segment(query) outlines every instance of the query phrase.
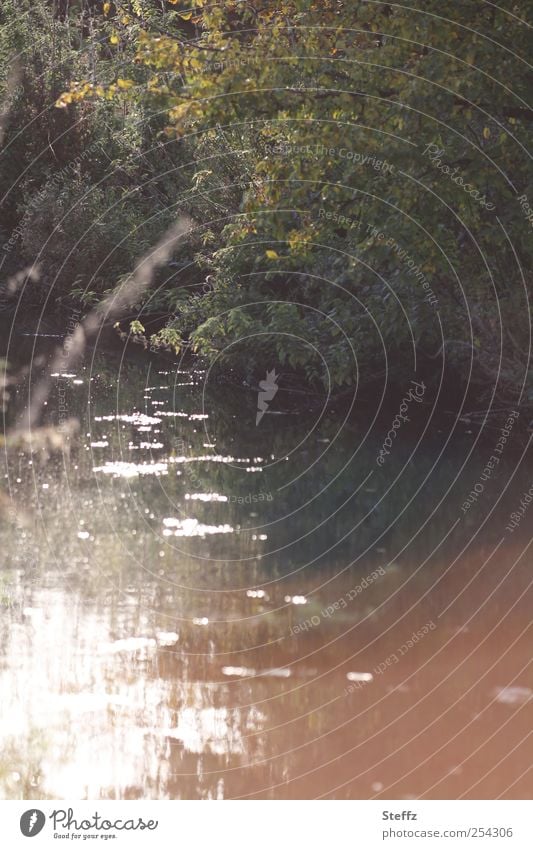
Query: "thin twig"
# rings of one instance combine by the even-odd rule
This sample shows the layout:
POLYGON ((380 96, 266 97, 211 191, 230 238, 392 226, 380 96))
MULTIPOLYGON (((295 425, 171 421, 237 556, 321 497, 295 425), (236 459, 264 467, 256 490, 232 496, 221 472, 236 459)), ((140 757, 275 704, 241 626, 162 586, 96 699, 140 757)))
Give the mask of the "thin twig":
MULTIPOLYGON (((168 229, 158 243, 137 264, 131 276, 100 304, 96 306, 65 340, 62 346, 56 350, 50 369, 50 373, 70 371, 78 364, 84 353, 88 341, 97 335, 102 326, 109 321, 120 317, 123 312, 133 307, 151 284, 156 270, 168 261, 180 241, 191 229, 194 222, 188 216, 180 215, 179 219, 168 229)), ((17 422, 17 430, 28 430, 35 427, 50 393, 50 376, 42 378, 31 392, 31 400, 17 422)))

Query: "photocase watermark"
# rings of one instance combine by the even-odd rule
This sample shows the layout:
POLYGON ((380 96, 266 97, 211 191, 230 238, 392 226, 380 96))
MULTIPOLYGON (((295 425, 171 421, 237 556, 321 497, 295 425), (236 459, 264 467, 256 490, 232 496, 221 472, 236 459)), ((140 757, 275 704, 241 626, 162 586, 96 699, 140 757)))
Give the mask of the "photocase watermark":
POLYGON ((479 479, 463 503, 461 508, 464 514, 476 503, 479 497, 483 493, 485 486, 485 482, 489 480, 498 464, 506 443, 509 437, 514 424, 519 415, 517 411, 512 411, 505 424, 500 431, 500 435, 492 454, 487 462, 479 479))
POLYGON ((441 158, 445 153, 444 148, 439 148, 438 144, 430 143, 426 147, 422 155, 428 157, 434 167, 442 173, 450 177, 451 181, 460 187, 484 208, 491 212, 495 210, 495 205, 488 201, 485 194, 481 195, 480 191, 474 186, 469 183, 465 183, 458 166, 453 167, 443 162, 441 158))
POLYGON ((355 673, 347 673, 347 678, 351 683, 345 688, 344 693, 345 696, 357 690, 359 690, 393 666, 427 635, 437 627, 433 620, 430 620, 415 632, 412 633, 411 637, 385 659, 374 667, 371 672, 355 673))
POLYGON ((525 218, 531 225, 533 228, 533 209, 529 203, 528 198, 526 194, 523 194, 517 198, 525 218))
POLYGON ((244 496, 231 495, 227 497, 228 504, 229 503, 248 504, 266 502, 273 502, 273 497, 271 492, 261 492, 259 493, 249 493, 244 496))
POLYGON ((258 393, 256 421, 256 426, 258 426, 269 406, 269 402, 273 400, 279 388, 276 382, 278 376, 274 369, 266 372, 266 379, 259 382, 260 391, 258 393))
POLYGON ((38 835, 44 827, 46 820, 45 814, 40 809, 30 809, 22 814, 20 821, 20 829, 22 834, 27 837, 32 837, 38 835))
POLYGON ((396 254, 398 258, 407 265, 408 270, 408 274, 412 274, 422 286, 426 293, 425 300, 434 307, 438 309, 438 299, 432 289, 427 277, 416 262, 405 249, 401 247, 397 241, 383 232, 373 225, 369 224, 366 229, 367 233, 371 235, 376 240, 383 243, 385 247, 390 247, 396 254))
POLYGON ((346 608, 349 602, 354 600, 366 589, 380 577, 382 577, 387 573, 383 566, 377 569, 364 578, 352 589, 347 592, 335 602, 321 610, 320 614, 316 614, 306 619, 291 627, 289 634, 293 636, 299 633, 307 631, 319 625, 323 618, 328 618, 334 615, 338 610, 346 608))
POLYGON ((73 808, 63 809, 54 809, 48 817, 40 810, 33 808, 24 812, 20 819, 20 829, 22 834, 27 837, 37 836, 45 826, 47 818, 51 821, 54 834, 54 838, 79 839, 84 841, 88 838, 99 838, 104 840, 115 839, 119 836, 114 832, 153 830, 158 829, 159 821, 150 819, 146 821, 141 817, 123 818, 111 820, 103 816, 96 811, 91 816, 78 819, 75 818, 73 808))
POLYGON ((506 529, 509 533, 513 533, 515 529, 519 526, 530 504, 533 500, 533 484, 526 493, 524 493, 520 503, 520 507, 511 513, 509 518, 509 522, 506 527, 506 529))
POLYGON ((79 326, 81 314, 80 310, 74 310, 71 314, 67 323, 66 334, 62 347, 61 354, 61 359, 63 364, 60 368, 57 378, 58 404, 58 427, 61 432, 62 429, 69 430, 70 426, 67 427, 68 413, 68 406, 66 400, 66 392, 67 380, 66 375, 69 369, 70 353, 73 343, 72 337, 79 326))
POLYGON ((20 221, 13 230, 8 241, 3 244, 2 249, 5 253, 10 253, 24 232, 26 227, 38 205, 43 202, 52 189, 59 188, 65 177, 70 176, 76 173, 82 161, 99 149, 105 153, 105 149, 101 142, 95 142, 86 149, 83 153, 76 157, 69 163, 47 180, 43 187, 31 198, 20 221))
POLYGON ((234 57, 230 59, 220 60, 216 60, 208 62, 205 68, 206 72, 221 71, 231 69, 231 68, 236 69, 249 66, 257 63, 257 58, 249 57, 234 57))
POLYGON ((325 210, 322 206, 318 212, 318 218, 321 219, 331 220, 339 225, 339 226, 351 229, 360 229, 361 225, 361 220, 348 216, 343 215, 336 212, 325 210))
POLYGON ((396 434, 404 422, 409 422, 410 420, 406 414, 409 408, 410 402, 421 403, 426 389, 424 382, 419 382, 412 380, 413 387, 410 388, 408 393, 403 398, 400 405, 400 410, 393 420, 391 428, 388 432, 381 449, 376 459, 376 463, 381 467, 385 462, 386 456, 390 455, 393 442, 393 438, 396 439, 396 434))
MULTIPOLYGON (((183 467, 183 472, 186 476, 190 486, 197 489, 202 485, 196 473, 190 463, 185 463, 183 467)), ((185 441, 182 437, 178 437, 176 444, 176 451, 183 457, 187 457, 187 447, 185 441)))
POLYGON ((308 145, 310 144, 300 145, 292 144, 284 142, 279 142, 265 145, 265 150, 268 154, 287 157, 292 157, 296 155, 321 156, 337 157, 340 159, 348 160, 360 165, 369 167, 376 171, 380 171, 386 174, 392 174, 395 166, 385 159, 378 159, 375 154, 368 154, 345 147, 327 146, 322 144, 308 145))

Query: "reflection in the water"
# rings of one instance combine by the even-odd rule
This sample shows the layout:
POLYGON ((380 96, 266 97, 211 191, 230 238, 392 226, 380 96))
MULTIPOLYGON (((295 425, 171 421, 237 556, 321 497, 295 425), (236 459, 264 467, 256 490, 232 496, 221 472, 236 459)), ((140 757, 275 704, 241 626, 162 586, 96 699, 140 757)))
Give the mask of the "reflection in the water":
MULTIPOLYGON (((266 415, 256 429, 254 393, 196 389, 203 376, 161 370, 155 378, 132 366, 121 380, 102 362, 71 379, 68 410, 81 419, 80 441, 69 453, 41 463, 38 453, 14 450, 7 456, 6 481, 13 503, 31 507, 35 523, 3 526, 0 598, 2 716, 0 762, 1 793, 6 798, 333 798, 493 797, 530 797, 530 756, 521 742, 530 733, 533 698, 530 622, 530 562, 517 534, 505 539, 506 508, 501 503, 479 534, 484 511, 461 518, 459 497, 450 490, 475 436, 462 433, 441 455, 442 441, 429 442, 410 464, 411 443, 398 441, 386 470, 375 470, 376 446, 357 422, 337 433, 339 418, 287 409, 285 416, 266 415)), ((509 497, 523 489, 516 479, 509 497)))

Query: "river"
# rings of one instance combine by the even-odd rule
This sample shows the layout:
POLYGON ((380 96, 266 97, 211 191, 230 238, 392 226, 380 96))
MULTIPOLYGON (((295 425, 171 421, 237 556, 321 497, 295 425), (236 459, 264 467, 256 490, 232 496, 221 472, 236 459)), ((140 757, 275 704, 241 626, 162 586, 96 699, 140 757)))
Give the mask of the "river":
MULTIPOLYGON (((48 406, 50 422, 57 421, 58 397, 64 398, 64 415, 80 421, 79 436, 63 451, 49 441, 10 447, 4 457, 4 489, 12 505, 1 525, 0 662, 1 701, 0 782, 3 799, 445 798, 530 798, 533 788, 528 747, 532 716, 530 555, 524 540, 528 519, 512 532, 506 529, 510 514, 531 482, 518 455, 507 448, 479 498, 466 511, 461 507, 482 473, 498 438, 500 424, 481 443, 476 427, 453 419, 403 422, 384 465, 376 464, 391 419, 357 404, 348 414, 283 392, 283 385, 257 426, 257 393, 246 387, 219 382, 206 370, 178 367, 169 360, 98 353, 73 372, 53 377, 48 406)), ((18 389, 14 404, 23 404, 24 388, 18 389)))

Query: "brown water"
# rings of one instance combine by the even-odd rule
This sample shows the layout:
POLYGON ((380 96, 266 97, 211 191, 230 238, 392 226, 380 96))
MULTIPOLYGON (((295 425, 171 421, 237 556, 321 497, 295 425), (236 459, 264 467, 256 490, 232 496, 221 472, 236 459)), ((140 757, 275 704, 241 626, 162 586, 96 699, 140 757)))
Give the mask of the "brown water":
MULTIPOLYGON (((476 443, 478 433, 452 419, 431 427, 416 448, 431 413, 404 429, 383 469, 374 462, 389 426, 372 423, 372 414, 355 410, 349 423, 302 401, 291 406, 281 390, 257 428, 255 392, 216 386, 206 375, 145 363, 127 366, 96 361, 65 379, 68 413, 81 421, 80 439, 68 454, 11 448, 7 456, 5 489, 19 518, 4 517, 1 536, 1 692, 0 795, 4 798, 473 798, 529 798, 532 792, 531 555, 527 547, 529 515, 513 533, 506 530, 509 515, 531 483, 523 459, 500 504, 495 506, 520 459, 509 450, 478 502, 466 514, 460 508, 491 454, 499 429, 494 426, 486 444, 476 443)), ((59 382, 48 401, 53 421, 59 382)))

